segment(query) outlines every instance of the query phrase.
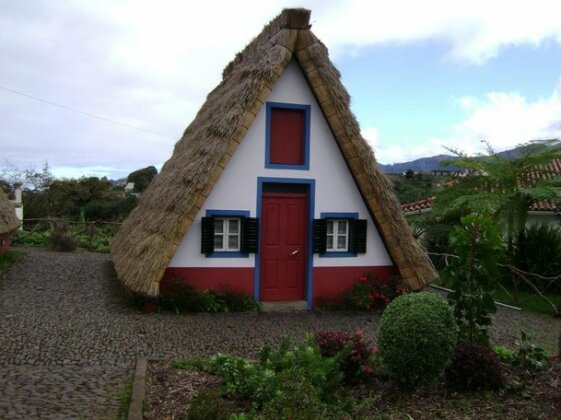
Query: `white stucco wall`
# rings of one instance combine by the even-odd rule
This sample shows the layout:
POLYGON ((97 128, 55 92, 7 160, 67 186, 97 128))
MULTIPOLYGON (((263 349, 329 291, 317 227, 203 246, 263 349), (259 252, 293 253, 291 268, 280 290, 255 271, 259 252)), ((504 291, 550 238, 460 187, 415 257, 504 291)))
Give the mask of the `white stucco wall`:
POLYGON ((253 267, 255 263, 255 254, 250 254, 248 258, 207 258, 200 251, 201 225, 200 221, 207 209, 232 210, 249 210, 251 217, 260 217, 256 214, 257 200, 257 177, 315 179, 315 211, 314 218, 319 218, 321 212, 359 212, 359 218, 368 219, 367 252, 356 257, 340 258, 321 258, 315 253, 313 260, 314 267, 331 266, 386 266, 392 263, 330 130, 298 65, 292 61, 276 83, 267 101, 311 105, 310 126, 310 170, 270 169, 265 168, 265 149, 266 109, 264 105, 198 215, 196 220, 182 241, 170 263, 169 267, 253 267))
POLYGON ((560 229, 561 229, 561 223, 560 225, 561 220, 553 212, 549 212, 541 211, 543 212, 533 211, 528 212, 528 217, 526 225, 527 227, 531 225, 545 223, 549 224, 560 229))

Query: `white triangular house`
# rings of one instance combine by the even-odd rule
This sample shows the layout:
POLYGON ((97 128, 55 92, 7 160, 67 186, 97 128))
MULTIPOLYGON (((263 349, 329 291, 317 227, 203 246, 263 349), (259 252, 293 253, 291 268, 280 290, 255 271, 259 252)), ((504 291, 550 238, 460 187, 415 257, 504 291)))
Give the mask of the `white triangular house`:
POLYGON ((201 289, 212 288, 245 291, 259 301, 306 301, 308 309, 314 307, 320 299, 337 297, 367 271, 384 278, 398 273, 412 289, 418 289, 434 279, 435 272, 426 254, 412 236, 388 181, 377 168, 373 153, 361 135, 357 122, 349 107, 350 98, 340 82, 340 75, 329 60, 326 49, 310 30, 308 9, 288 9, 271 22, 224 70, 223 80, 209 95, 205 103, 176 146, 173 155, 142 197, 139 204, 123 225, 112 244, 112 254, 119 279, 132 291, 154 297, 169 279, 178 278, 201 289))

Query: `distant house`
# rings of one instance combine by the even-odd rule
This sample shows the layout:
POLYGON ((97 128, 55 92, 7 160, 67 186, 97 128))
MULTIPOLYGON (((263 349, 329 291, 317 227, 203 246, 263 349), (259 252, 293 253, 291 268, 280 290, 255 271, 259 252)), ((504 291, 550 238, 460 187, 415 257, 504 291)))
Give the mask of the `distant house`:
POLYGON ((124 188, 124 191, 127 193, 132 193, 134 191, 135 183, 133 182, 127 182, 124 188))
POLYGON ((21 223, 16 216, 15 208, 4 192, 0 188, 0 252, 5 251, 10 247, 12 236, 19 227, 21 223))
POLYGON ((435 271, 426 254, 413 237, 387 179, 378 169, 371 149, 361 135, 359 126, 349 107, 350 98, 340 81, 340 75, 329 59, 327 49, 310 30, 310 10, 288 9, 271 22, 224 70, 222 81, 208 96, 206 101, 175 147, 173 155, 142 195, 138 205, 123 224, 112 243, 112 256, 119 279, 130 290, 154 297, 170 280, 179 278, 200 289, 227 289, 247 292, 258 301, 301 301, 310 309, 321 299, 339 296, 367 270, 384 279, 398 273, 412 289, 418 289, 435 279, 435 271))
POLYGON ((435 169, 437 170, 432 170, 432 175, 437 176, 461 177, 463 177, 467 176, 468 172, 467 170, 455 170, 439 169, 435 169))
MULTIPOLYGON (((559 216, 561 209, 559 203, 552 201, 539 201, 532 204, 528 209, 528 214, 527 225, 544 222, 561 228, 559 216)), ((436 197, 429 197, 413 202, 402 204, 402 211, 406 217, 426 213, 432 211, 432 203, 436 197)), ((531 178, 536 179, 546 177, 561 177, 561 159, 555 159, 550 164, 546 175, 538 170, 530 174, 531 178)))
POLYGON ((16 216, 20 222, 20 231, 22 228, 24 213, 22 197, 22 183, 15 183, 14 186, 13 193, 9 197, 10 201, 14 207, 16 216))

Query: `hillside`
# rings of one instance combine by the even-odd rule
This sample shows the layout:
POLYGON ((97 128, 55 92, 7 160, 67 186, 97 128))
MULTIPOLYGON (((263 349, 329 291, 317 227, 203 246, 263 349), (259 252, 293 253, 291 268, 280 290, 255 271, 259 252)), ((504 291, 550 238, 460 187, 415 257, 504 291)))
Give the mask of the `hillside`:
POLYGON ((430 173, 434 170, 440 170, 444 169, 449 170, 456 170, 457 168, 453 165, 446 167, 442 166, 442 161, 451 160, 455 158, 454 156, 441 154, 439 155, 417 159, 412 161, 385 165, 379 163, 379 166, 385 174, 401 174, 410 169, 417 173, 430 173))

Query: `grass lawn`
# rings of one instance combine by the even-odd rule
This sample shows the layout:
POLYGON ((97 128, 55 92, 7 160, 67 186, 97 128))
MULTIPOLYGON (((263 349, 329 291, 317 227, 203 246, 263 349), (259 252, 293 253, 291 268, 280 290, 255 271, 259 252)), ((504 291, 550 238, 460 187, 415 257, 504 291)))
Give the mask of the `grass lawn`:
MULTIPOLYGON (((525 291, 519 291, 515 293, 510 290, 508 291, 512 294, 511 298, 503 289, 497 289, 494 293, 495 300, 498 302, 522 308, 525 311, 527 311, 552 315, 552 308, 548 303, 533 292, 525 291)), ((547 293, 544 295, 559 307, 561 304, 561 294, 551 293, 547 293)))

